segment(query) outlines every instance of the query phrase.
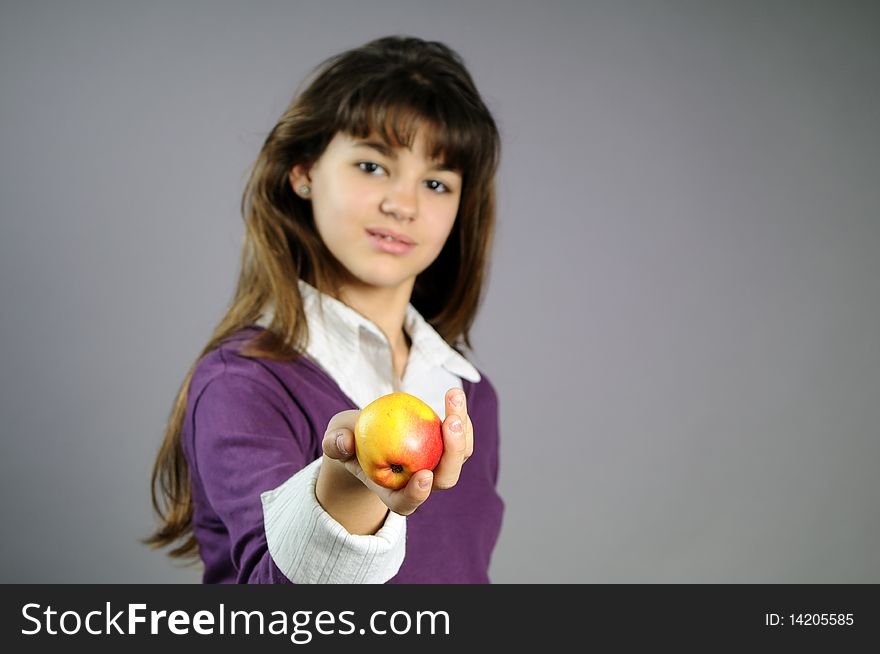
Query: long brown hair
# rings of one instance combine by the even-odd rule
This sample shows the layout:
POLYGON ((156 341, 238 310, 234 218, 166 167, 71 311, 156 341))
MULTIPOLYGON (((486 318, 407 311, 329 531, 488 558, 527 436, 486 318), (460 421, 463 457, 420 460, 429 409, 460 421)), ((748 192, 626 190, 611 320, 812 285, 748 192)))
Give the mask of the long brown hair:
POLYGON ((197 559, 198 545, 192 530, 193 507, 188 466, 181 445, 181 432, 187 410, 189 385, 198 362, 231 335, 256 321, 267 302, 275 309, 272 323, 247 343, 242 355, 292 361, 305 349, 308 338, 305 316, 297 282, 298 278, 335 297, 347 273, 323 243, 314 224, 310 203, 296 196, 287 177, 294 165, 315 163, 338 131, 360 138, 377 133, 392 147, 410 146, 417 130, 424 125, 429 154, 462 172, 463 180, 457 218, 439 257, 416 278, 410 302, 450 345, 472 349, 469 332, 483 295, 495 225, 495 178, 500 156, 500 138, 494 119, 481 98, 460 56, 444 44, 406 36, 387 36, 326 59, 312 71, 310 84, 296 96, 266 139, 246 183, 241 204, 245 232, 237 288, 228 309, 184 379, 175 400, 152 473, 151 486, 152 504, 161 522, 152 535, 142 541, 156 549, 182 540, 168 556, 197 559))

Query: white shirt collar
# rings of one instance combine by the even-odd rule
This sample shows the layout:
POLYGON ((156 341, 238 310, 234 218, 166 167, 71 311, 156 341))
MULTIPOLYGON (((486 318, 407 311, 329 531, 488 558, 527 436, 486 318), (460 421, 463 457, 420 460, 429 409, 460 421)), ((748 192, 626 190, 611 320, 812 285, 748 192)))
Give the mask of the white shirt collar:
MULTIPOLYGON (((309 331, 309 342, 305 352, 345 388, 363 387, 364 383, 361 379, 353 379, 353 372, 359 368, 354 362, 371 360, 380 367, 379 377, 397 389, 392 376, 390 346, 387 338, 376 324, 339 300, 319 291, 315 287, 300 279, 298 285, 303 302, 309 331)), ((409 302, 406 309, 404 329, 411 339, 412 344, 402 386, 406 386, 407 378, 433 369, 440 368, 470 382, 479 382, 481 378, 476 368, 465 358, 448 344, 409 302)), ((266 327, 272 322, 273 306, 267 305, 256 324, 266 327)), ((365 371, 359 370, 361 378, 365 371)))

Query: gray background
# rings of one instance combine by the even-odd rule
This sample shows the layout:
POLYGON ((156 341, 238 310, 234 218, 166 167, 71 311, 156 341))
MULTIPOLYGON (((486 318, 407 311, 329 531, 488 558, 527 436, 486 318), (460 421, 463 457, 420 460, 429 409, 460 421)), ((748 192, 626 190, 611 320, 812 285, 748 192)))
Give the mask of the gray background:
POLYGON ((242 231, 238 205, 248 166, 308 69, 327 56, 384 34, 407 33, 446 42, 462 54, 501 127, 504 141, 497 243, 486 300, 475 329, 476 361, 500 391, 503 446, 500 487, 508 509, 490 573, 496 582, 880 582, 877 467, 880 460, 880 183, 880 43, 876 2, 462 2, 4 2, 0 11, 0 324, 2 336, 1 582, 195 582, 199 575, 136 543, 152 526, 147 480, 168 412, 183 376, 232 296, 242 231))

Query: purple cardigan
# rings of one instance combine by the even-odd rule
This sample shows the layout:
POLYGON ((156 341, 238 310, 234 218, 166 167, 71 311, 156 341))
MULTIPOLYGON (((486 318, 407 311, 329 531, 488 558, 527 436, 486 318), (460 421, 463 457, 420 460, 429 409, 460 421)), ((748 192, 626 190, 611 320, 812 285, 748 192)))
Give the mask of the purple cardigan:
MULTIPOLYGON (((204 583, 292 583, 277 567, 268 551, 260 494, 277 487, 322 454, 321 439, 331 416, 343 410, 359 408, 331 378, 306 356, 291 363, 239 356, 237 347, 263 329, 256 326, 243 329, 199 362, 192 378, 181 442, 190 471, 194 509, 193 529, 204 565, 204 583)), ((500 530, 504 505, 496 490, 499 442, 497 394, 482 370, 480 382, 462 381, 474 430, 474 453, 464 466, 455 488, 437 491, 407 519, 406 557, 399 571, 388 583, 489 583, 488 567, 500 530)))

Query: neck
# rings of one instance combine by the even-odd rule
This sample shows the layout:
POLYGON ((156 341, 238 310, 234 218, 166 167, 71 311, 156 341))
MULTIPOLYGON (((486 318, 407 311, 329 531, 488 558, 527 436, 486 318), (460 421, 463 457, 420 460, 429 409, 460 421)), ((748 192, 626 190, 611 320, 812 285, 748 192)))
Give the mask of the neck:
POLYGON ((403 328, 407 306, 410 301, 414 280, 395 287, 383 287, 346 285, 339 289, 339 299, 344 303, 377 325, 385 335, 393 352, 409 351, 409 339, 403 328))

